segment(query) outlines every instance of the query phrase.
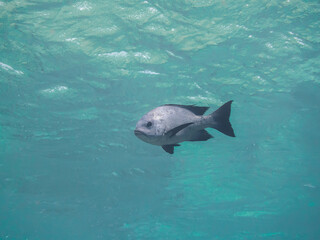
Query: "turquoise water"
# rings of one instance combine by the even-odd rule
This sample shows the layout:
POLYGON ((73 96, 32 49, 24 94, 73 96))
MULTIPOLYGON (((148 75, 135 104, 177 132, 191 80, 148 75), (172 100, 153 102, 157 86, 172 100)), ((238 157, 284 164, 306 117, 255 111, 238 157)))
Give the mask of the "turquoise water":
POLYGON ((320 142, 319 138, 320 126, 320 1, 295 0, 273 1, 214 0, 140 1, 129 0, 119 1, 52 1, 1 0, 0 8, 0 240, 127 239, 195 239, 212 240, 301 239, 320 240, 320 142), (209 113, 228 100, 233 100, 231 120, 237 138, 230 138, 213 129, 207 130, 216 137, 206 142, 186 142, 177 148, 174 155, 169 155, 160 148, 140 141, 133 134, 136 122, 148 111, 164 103, 191 104, 210 107, 209 113))

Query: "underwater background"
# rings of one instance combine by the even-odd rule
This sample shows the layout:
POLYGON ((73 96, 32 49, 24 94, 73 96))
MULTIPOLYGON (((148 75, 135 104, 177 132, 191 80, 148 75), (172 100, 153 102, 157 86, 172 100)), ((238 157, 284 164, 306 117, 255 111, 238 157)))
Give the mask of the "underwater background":
POLYGON ((320 240, 320 49, 320 2, 315 0, 177 0, 173 1, 155 0, 142 1, 134 0, 75 1, 67 0, 1 0, 0 5, 0 240, 140 239, 213 240, 299 239, 320 240), (237 138, 230 138, 213 129, 207 130, 216 137, 205 142, 183 142, 172 156, 159 147, 144 143, 134 136, 133 131, 139 118, 153 108, 168 103, 210 106, 209 113, 230 100, 234 100, 230 119, 237 138))

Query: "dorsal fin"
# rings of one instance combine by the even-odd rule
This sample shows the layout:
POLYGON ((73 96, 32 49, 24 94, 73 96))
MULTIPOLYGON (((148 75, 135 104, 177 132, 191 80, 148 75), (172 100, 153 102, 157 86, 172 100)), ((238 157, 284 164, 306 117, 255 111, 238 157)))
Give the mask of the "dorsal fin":
POLYGON ((196 115, 202 115, 210 108, 208 107, 203 107, 192 105, 184 105, 170 104, 166 104, 163 106, 174 106, 186 109, 192 112, 196 115))

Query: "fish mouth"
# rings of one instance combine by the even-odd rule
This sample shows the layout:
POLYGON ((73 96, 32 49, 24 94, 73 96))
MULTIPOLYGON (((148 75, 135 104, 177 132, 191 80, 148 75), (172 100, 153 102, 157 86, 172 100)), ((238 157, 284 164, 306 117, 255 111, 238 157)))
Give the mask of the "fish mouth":
POLYGON ((134 133, 136 136, 141 135, 147 136, 145 133, 139 130, 134 130, 134 133))

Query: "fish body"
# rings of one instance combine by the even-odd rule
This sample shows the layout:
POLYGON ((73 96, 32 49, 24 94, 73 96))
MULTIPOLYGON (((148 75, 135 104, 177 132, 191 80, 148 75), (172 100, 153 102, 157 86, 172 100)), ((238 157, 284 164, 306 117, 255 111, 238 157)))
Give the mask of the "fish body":
POLYGON ((205 141, 213 137, 213 136, 206 131, 205 128, 214 128, 227 135, 233 137, 235 136, 231 125, 229 119, 232 101, 229 101, 217 110, 214 112, 206 116, 202 115, 208 110, 208 107, 202 107, 191 105, 185 105, 167 104, 156 108, 150 111, 141 118, 137 123, 134 132, 138 138, 150 144, 161 146, 168 153, 173 154, 175 146, 180 146, 179 143, 186 141, 205 141))

